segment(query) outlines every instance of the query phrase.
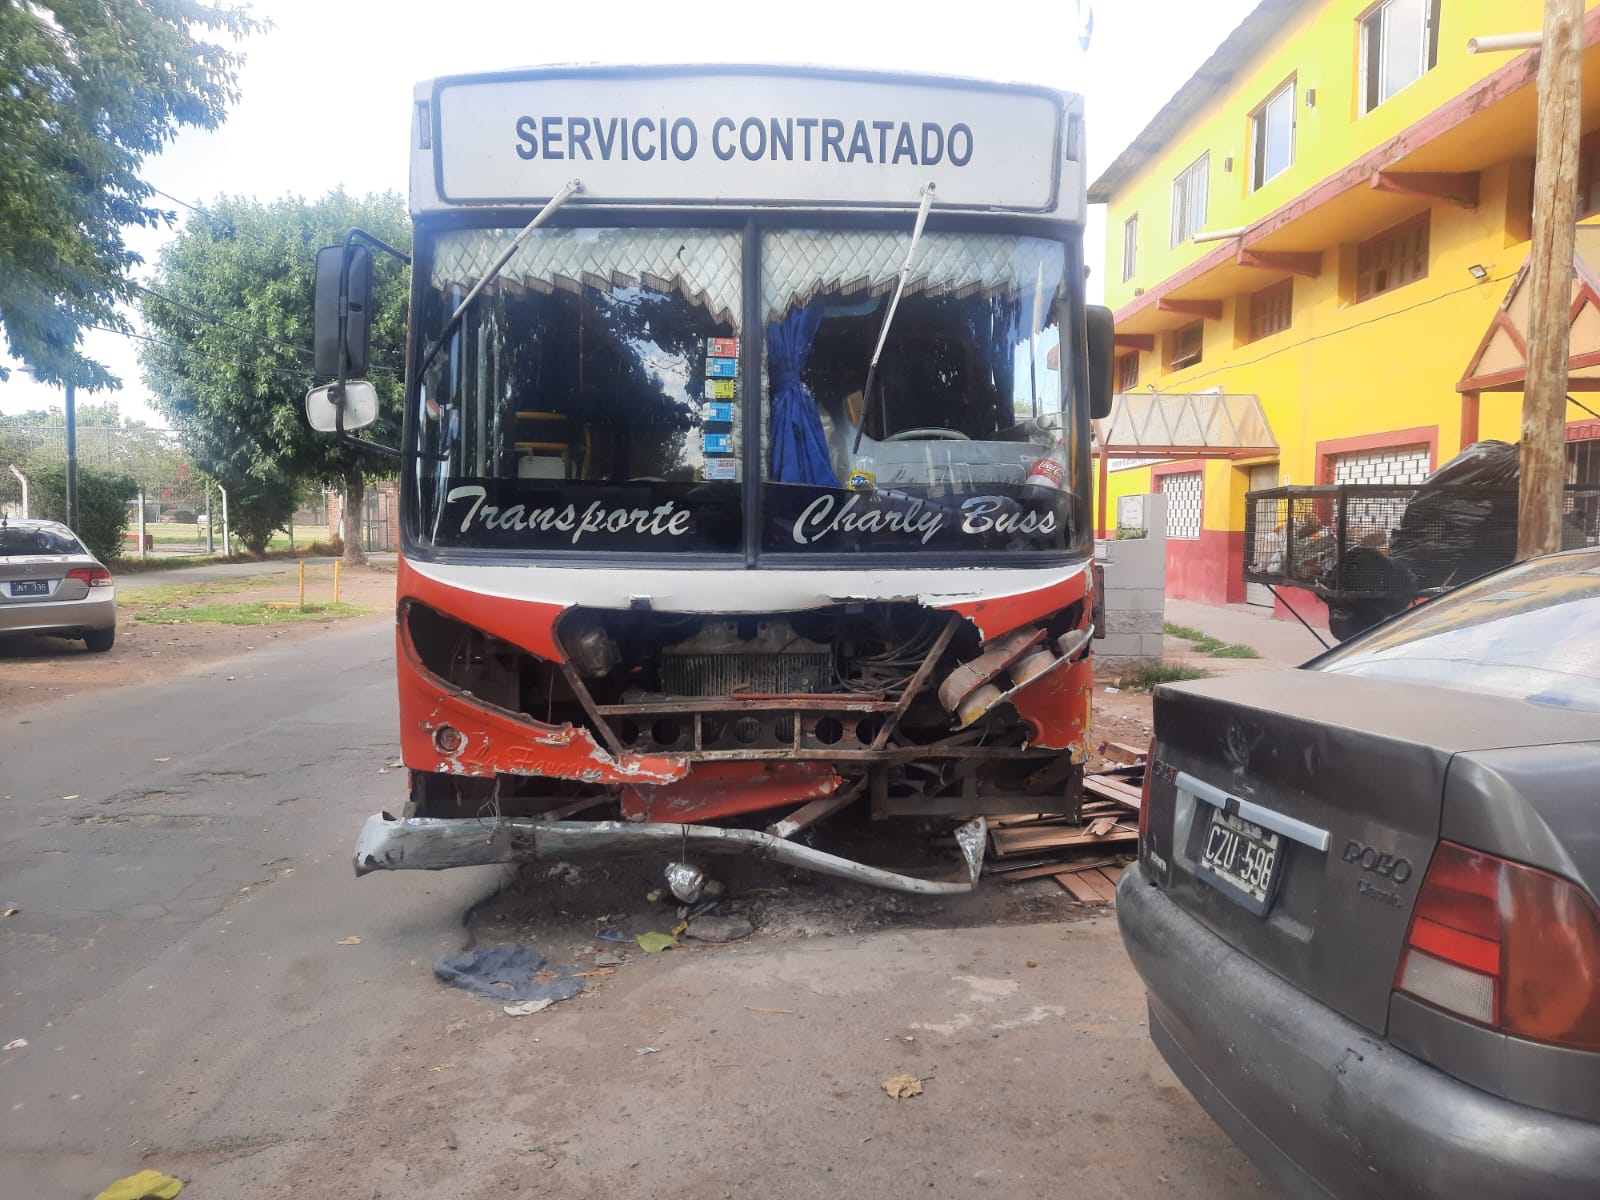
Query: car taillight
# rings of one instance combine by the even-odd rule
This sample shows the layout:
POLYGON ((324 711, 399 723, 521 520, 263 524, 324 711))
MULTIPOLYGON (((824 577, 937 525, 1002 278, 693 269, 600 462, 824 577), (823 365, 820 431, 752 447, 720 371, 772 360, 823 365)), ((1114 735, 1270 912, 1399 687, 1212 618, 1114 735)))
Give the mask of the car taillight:
POLYGON ((1555 875, 1450 843, 1441 842, 1422 881, 1395 980, 1395 990, 1510 1035, 1582 1049, 1600 1050, 1600 910, 1591 897, 1574 884, 1555 875))
POLYGON ((69 569, 64 578, 81 580, 91 587, 111 586, 113 582, 111 574, 106 568, 99 566, 92 567, 77 567, 69 569))

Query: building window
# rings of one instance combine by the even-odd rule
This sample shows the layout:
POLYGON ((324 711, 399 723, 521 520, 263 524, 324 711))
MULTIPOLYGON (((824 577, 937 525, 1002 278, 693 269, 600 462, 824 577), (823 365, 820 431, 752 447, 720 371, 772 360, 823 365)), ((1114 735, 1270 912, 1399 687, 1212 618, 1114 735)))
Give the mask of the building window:
POLYGON ((1161 475, 1156 480, 1157 491, 1167 497, 1167 535, 1169 539, 1197 540, 1201 534, 1203 472, 1198 471, 1161 475))
POLYGON ((1206 153, 1174 179, 1172 187, 1172 201, 1170 246, 1176 247, 1203 229, 1207 215, 1207 194, 1209 153, 1206 153))
POLYGON ((1293 164, 1294 152, 1296 84, 1291 79, 1252 114, 1253 155, 1251 190, 1258 189, 1293 164))
POLYGON ((1122 279, 1125 283, 1134 276, 1136 270, 1137 232, 1138 217, 1136 213, 1124 222, 1123 239, 1122 279))
POLYGON ((1361 112, 1369 112, 1434 67, 1437 57, 1439 0, 1385 0, 1360 18, 1361 77, 1361 112))
POLYGON ((1137 352, 1121 355, 1117 360, 1117 391, 1122 392, 1134 391, 1138 387, 1139 369, 1139 356, 1137 352))
POLYGON ((1360 245, 1357 256, 1356 302, 1362 301, 1424 278, 1428 274, 1429 216, 1425 215, 1396 227, 1360 245))
POLYGON ((1169 368, 1176 369, 1198 363, 1202 360, 1203 348, 1203 321, 1197 321, 1192 324, 1174 331, 1169 335, 1171 348, 1168 360, 1169 368))
POLYGON ((1248 312, 1248 341, 1254 341, 1288 329, 1292 321, 1293 279, 1287 279, 1254 293, 1249 297, 1248 312))
POLYGON ((1431 453, 1428 445, 1413 445, 1352 452, 1328 456, 1326 467, 1327 482, 1331 484, 1368 484, 1413 485, 1422 483, 1431 472, 1431 453))

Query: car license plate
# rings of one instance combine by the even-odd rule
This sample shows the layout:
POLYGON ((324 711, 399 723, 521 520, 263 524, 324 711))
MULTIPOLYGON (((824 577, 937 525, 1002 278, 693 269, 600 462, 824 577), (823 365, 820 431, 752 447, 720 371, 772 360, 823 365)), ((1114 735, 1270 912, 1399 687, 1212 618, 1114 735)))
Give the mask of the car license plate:
POLYGON ((1200 863, 1200 874, 1224 893, 1258 916, 1265 914, 1272 900, 1281 865, 1279 835, 1219 809, 1212 809, 1200 863))
POLYGON ((49 594, 49 580, 23 580, 21 581, 13 581, 10 586, 10 590, 13 597, 28 596, 43 596, 49 594))

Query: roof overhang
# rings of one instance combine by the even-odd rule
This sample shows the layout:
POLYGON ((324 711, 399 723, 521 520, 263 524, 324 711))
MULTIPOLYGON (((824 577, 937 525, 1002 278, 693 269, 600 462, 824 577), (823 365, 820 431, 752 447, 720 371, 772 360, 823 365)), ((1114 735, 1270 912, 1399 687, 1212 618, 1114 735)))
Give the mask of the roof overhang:
POLYGON ((1277 456, 1279 448, 1258 397, 1253 394, 1229 394, 1217 391, 1196 393, 1117 393, 1109 418, 1096 424, 1097 454, 1109 458, 1186 458, 1241 459, 1277 456))
MULTIPOLYGON (((1530 257, 1516 274, 1456 388, 1460 392, 1523 391, 1526 380, 1531 301, 1529 291, 1530 257)), ((1571 391, 1600 391, 1600 226, 1577 225, 1570 292, 1568 386, 1571 391)))
MULTIPOLYGON (((1188 320, 1172 306, 1248 294, 1291 275, 1315 275, 1335 268, 1330 248, 1364 239, 1440 203, 1471 208, 1478 173, 1498 163, 1531 156, 1531 131, 1536 124, 1539 51, 1530 49, 1473 84, 1439 108, 1254 223, 1224 238, 1188 265, 1116 310, 1118 337, 1151 336, 1188 320)), ((1600 7, 1587 11, 1582 28, 1584 78, 1600 80, 1600 7)), ((1600 127, 1600 86, 1584 88, 1580 125, 1587 131, 1600 127)))
POLYGON ((1251 62, 1300 8, 1308 7, 1307 0, 1263 0, 1238 25, 1088 189, 1089 203, 1108 203, 1118 189, 1159 153, 1207 103, 1231 84, 1236 73, 1251 62))

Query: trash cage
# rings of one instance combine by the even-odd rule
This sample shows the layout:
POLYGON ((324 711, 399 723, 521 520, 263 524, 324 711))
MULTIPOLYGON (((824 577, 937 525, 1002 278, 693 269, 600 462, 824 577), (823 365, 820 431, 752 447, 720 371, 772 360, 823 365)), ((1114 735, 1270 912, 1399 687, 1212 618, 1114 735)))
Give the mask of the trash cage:
MULTIPOLYGON (((1244 579, 1249 582, 1305 588, 1331 604, 1386 600, 1402 604, 1455 587, 1514 560, 1517 540, 1518 488, 1422 485, 1361 484, 1292 486, 1249 492, 1246 498, 1244 579)), ((1600 485, 1576 484, 1564 488, 1563 549, 1600 544, 1600 485)))

